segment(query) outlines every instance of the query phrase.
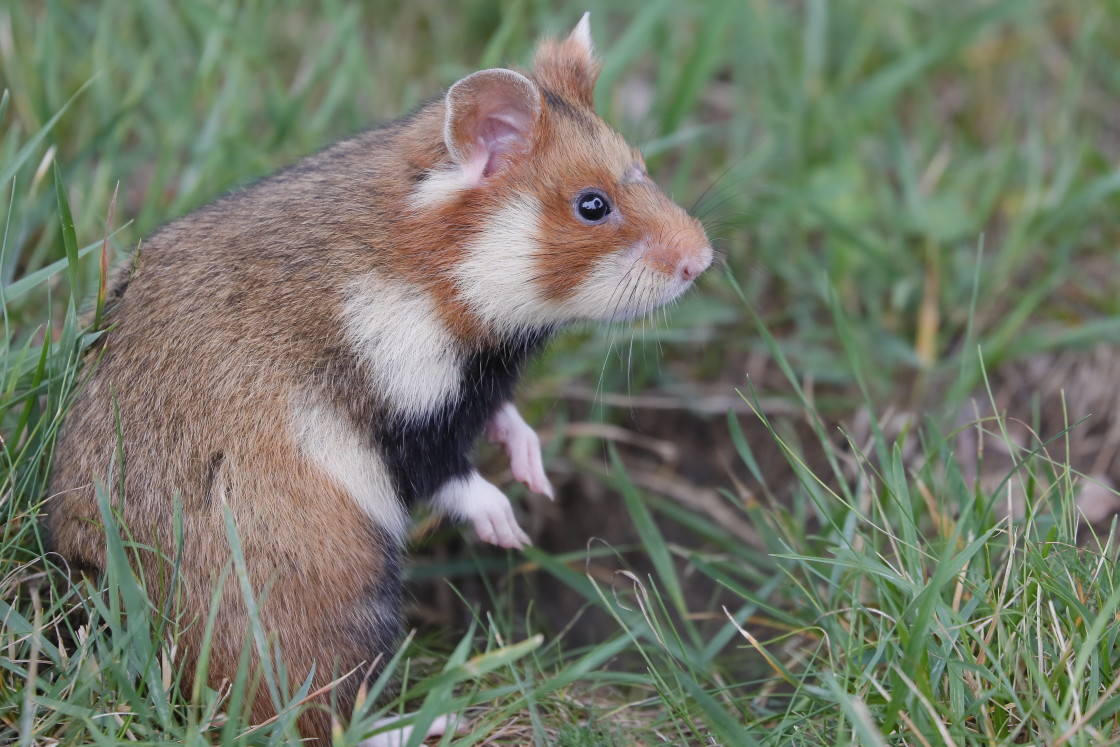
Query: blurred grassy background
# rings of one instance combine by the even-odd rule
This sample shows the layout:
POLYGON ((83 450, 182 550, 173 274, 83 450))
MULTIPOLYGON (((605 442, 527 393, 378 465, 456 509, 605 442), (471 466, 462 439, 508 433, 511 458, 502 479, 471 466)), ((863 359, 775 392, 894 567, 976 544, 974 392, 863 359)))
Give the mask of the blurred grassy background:
MULTIPOLYGON (((593 15, 593 29, 606 64, 599 91, 600 111, 646 150, 663 185, 708 221, 727 258, 727 267, 780 338, 797 369, 821 382, 851 383, 831 321, 835 306, 853 321, 875 395, 890 396, 905 375, 934 372, 961 352, 969 322, 993 362, 1115 334, 1116 295, 1105 280, 1115 269, 1116 224, 1117 92, 1115 5, 1081 2, 826 3, 704 2, 678 7, 665 2, 613 2, 593 15)), ((565 33, 582 6, 533 3, 325 3, 317 13, 288 3, 48 3, 15 6, 0 18, 0 63, 11 99, 2 152, 5 162, 87 84, 16 174, 12 242, 0 272, 5 283, 60 256, 53 192, 35 174, 48 147, 61 165, 82 243, 98 239, 113 189, 120 183, 118 256, 161 223, 351 132, 400 115, 478 66, 526 62, 540 33, 565 33)), ((700 376, 741 382, 744 368, 725 366, 727 352, 757 349, 758 338, 732 290, 713 273, 671 325, 720 342, 700 376)), ((664 377, 668 369, 644 365, 628 375, 664 377)), ((681 336, 658 326, 657 336, 681 336)))
MULTIPOLYGON (((672 722, 682 744, 712 731, 729 744, 742 735, 718 719, 719 707, 772 735, 870 744, 906 721, 859 684, 885 655, 881 629, 826 663, 798 648, 837 604, 776 586, 789 573, 795 588, 813 588, 781 555, 829 556, 871 515, 861 449, 873 454, 874 472, 916 503, 906 517, 915 547, 947 527, 911 479, 939 465, 947 516, 965 517, 986 471, 979 454, 940 436, 974 415, 965 403, 979 391, 988 409, 1007 409, 1035 430, 1025 437, 993 426, 1011 460, 995 480, 1037 455, 1037 445, 1088 414, 1094 419, 1066 435, 1065 471, 1049 463, 1021 490, 1028 505, 1040 485, 1066 485, 1046 498, 1069 510, 1079 504, 1069 467, 1117 485, 1115 411, 1113 346, 1120 340, 1120 7, 1112 0, 921 1, 715 0, 687 3, 613 0, 591 8, 593 35, 605 63, 596 99, 602 114, 645 151, 653 177, 705 222, 725 259, 672 311, 632 326, 574 331, 552 347, 525 384, 525 408, 548 435, 550 466, 562 492, 559 509, 526 501, 539 547, 526 566, 470 552, 443 535, 416 560, 417 619, 436 621, 456 640, 483 598, 503 631, 544 630, 600 658, 655 656, 642 646, 623 652, 618 626, 647 643, 661 638, 589 585, 632 567, 660 593, 681 638, 657 664, 690 676, 644 683, 665 700, 637 721, 654 730, 672 722), (784 647, 775 659, 735 649, 744 640, 719 609, 731 595, 733 623, 760 619, 784 647), (451 577, 467 602, 434 580, 451 577), (610 542, 586 551, 591 535, 610 542)), ((567 33, 587 6, 562 2, 322 2, 314 9, 292 0, 229 2, 47 2, 0 5, 0 178, 7 204, 0 275, 5 291, 3 430, 6 464, 3 590, 27 606, 25 574, 40 552, 30 517, 39 509, 52 441, 84 338, 67 309, 72 293, 87 306, 98 284, 97 252, 105 232, 118 259, 159 224, 357 130, 397 117, 476 68, 527 63, 539 35, 567 33), (66 255, 52 163, 57 163, 79 247, 92 246, 92 256, 35 283, 25 280, 66 255)), ((948 708, 944 718, 917 705, 909 717, 971 732, 986 728, 988 700, 945 694, 928 682, 914 691, 948 708)), ((1008 707, 1050 726, 991 725, 986 744, 1027 734, 1059 736, 1079 718, 1073 700, 1048 708, 1071 717, 1037 716, 1021 701, 1008 707)), ((25 707, 27 668, 6 668, 6 702, 25 707)), ((558 644, 537 666, 566 672, 572 661, 558 644)), ((878 589, 845 605, 890 606, 878 589)), ((606 712, 635 695, 611 679, 624 695, 604 696, 606 712)), ((530 732, 560 739, 561 730, 546 719, 530 732)), ((578 739, 616 739, 592 722, 578 739)), ((980 513, 973 528, 981 537, 998 518, 980 513)), ((1048 673, 1025 687, 1041 699, 1048 673)), ((917 666, 907 638, 899 660, 917 666)), ((1055 523, 1076 540, 1077 520, 1055 523)), ((937 552, 915 561, 918 579, 937 552)), ((586 718, 553 705, 568 721, 586 718)))

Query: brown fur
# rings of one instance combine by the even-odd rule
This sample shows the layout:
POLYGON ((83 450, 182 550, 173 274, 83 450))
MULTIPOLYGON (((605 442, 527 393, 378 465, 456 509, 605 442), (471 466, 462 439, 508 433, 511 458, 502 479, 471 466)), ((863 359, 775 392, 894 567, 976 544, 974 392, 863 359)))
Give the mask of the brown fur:
MULTIPOLYGON (((313 688, 391 652, 399 629, 399 548, 331 477, 299 453, 290 422, 292 403, 327 401, 362 423, 376 417, 378 398, 342 333, 345 279, 375 272, 404 281, 434 299, 442 319, 466 349, 491 341, 493 334, 459 298, 452 275, 466 245, 486 227, 489 209, 517 191, 532 190, 545 210, 538 284, 542 296, 562 299, 575 291, 597 258, 646 236, 678 236, 664 246, 707 246, 702 229, 646 180, 625 176, 645 172, 637 155, 592 112, 592 90, 599 67, 575 39, 541 45, 531 76, 541 91, 541 117, 528 150, 511 155, 512 165, 487 182, 485 196, 470 190, 431 210, 411 211, 410 196, 426 173, 449 163, 443 136, 445 103, 433 102, 406 119, 346 141, 164 227, 147 240, 115 288, 99 358, 62 429, 52 481, 48 528, 53 546, 76 566, 104 569, 104 545, 93 483, 101 480, 136 540, 174 555, 173 500, 180 495, 183 507, 184 667, 192 673, 215 581, 231 557, 222 515, 227 506, 236 524, 264 629, 278 641, 293 684, 316 668, 313 688), (570 195, 591 187, 609 189, 619 217, 606 234, 573 222, 570 195), (118 461, 118 412, 123 456, 123 495, 118 461)), ((210 684, 234 679, 249 620, 240 588, 234 579, 223 588, 209 667, 210 684)), ((319 710, 300 721, 304 735, 329 740, 330 716, 319 710)), ((153 590, 162 587, 156 549, 141 554, 141 568, 153 590)), ((360 678, 352 676, 334 695, 343 718, 351 708, 360 678)), ((253 719, 264 720, 275 712, 268 696, 259 694, 252 702, 253 719)))

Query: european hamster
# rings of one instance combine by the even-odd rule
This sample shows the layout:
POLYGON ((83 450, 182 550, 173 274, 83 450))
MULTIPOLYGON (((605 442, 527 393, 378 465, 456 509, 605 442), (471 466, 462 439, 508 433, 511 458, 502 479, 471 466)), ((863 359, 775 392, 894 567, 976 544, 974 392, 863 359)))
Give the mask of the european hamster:
MULTIPOLYGON (((506 497, 472 467, 472 446, 482 433, 505 446, 515 477, 536 492, 551 495, 536 435, 515 410, 511 396, 523 363, 569 321, 635 318, 678 297, 711 262, 712 250, 701 225, 666 197, 648 177, 641 155, 593 113, 593 88, 599 71, 585 15, 568 38, 541 42, 529 73, 496 68, 473 73, 407 117, 349 139, 167 225, 146 240, 111 292, 107 332, 59 437, 47 521, 50 544, 74 567, 100 571, 105 566, 105 542, 93 484, 103 484, 137 542, 151 546, 138 559, 151 590, 168 588, 159 553, 175 554, 174 501, 183 502, 182 575, 186 628, 179 643, 184 671, 193 672, 215 582, 231 556, 222 514, 226 506, 232 514, 265 630, 277 639, 291 681, 298 684, 315 667, 313 690, 358 667, 333 693, 341 715, 348 715, 363 676, 376 677, 397 646, 401 628, 402 549, 412 506, 423 500, 472 525, 484 541, 512 549, 527 542, 506 497)), ((208 669, 211 683, 234 679, 247 629, 246 607, 236 580, 221 591, 208 669)), ((298 724, 303 736, 330 741, 330 714, 314 708, 298 724)), ((263 722, 275 709, 267 694, 256 694, 251 715, 263 722)))

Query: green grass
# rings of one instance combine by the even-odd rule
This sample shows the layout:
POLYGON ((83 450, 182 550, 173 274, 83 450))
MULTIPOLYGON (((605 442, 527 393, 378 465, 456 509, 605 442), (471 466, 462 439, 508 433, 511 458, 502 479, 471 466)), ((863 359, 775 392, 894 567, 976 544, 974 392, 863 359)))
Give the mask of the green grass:
MULTIPOLYGON (((418 711, 418 721, 466 707, 473 731, 445 742, 516 744, 1102 744, 1120 741, 1120 584, 1116 584, 1114 525, 1086 527, 1077 514, 1086 430, 1112 422, 1113 412, 1066 412, 1059 390, 1031 392, 1026 411, 1003 414, 1007 382, 1039 357, 1081 354, 1120 342, 1120 25, 1110 0, 901 2, 614 1, 593 9, 593 32, 606 64, 597 94, 600 111, 646 152, 653 176, 707 222, 725 261, 677 308, 631 327, 576 331, 553 346, 526 381, 523 410, 554 435, 547 452, 562 502, 545 524, 567 526, 568 537, 511 557, 420 548, 413 574, 419 589, 452 579, 451 609, 469 624, 423 625, 393 667, 401 694, 382 698, 374 687, 339 743, 352 744, 381 712, 418 711), (572 603, 560 610, 531 599, 538 587, 572 603), (992 403, 973 423, 968 398, 992 403), (598 531, 580 531, 580 514, 594 514, 598 531)), ((291 738, 294 713, 252 732, 239 709, 240 689, 181 691, 174 653, 175 610, 157 610, 126 564, 130 545, 110 530, 111 568, 97 588, 68 586, 56 560, 45 559, 35 519, 42 512, 54 438, 77 380, 79 355, 92 341, 103 257, 120 258, 157 225, 353 131, 399 115, 479 66, 527 62, 538 35, 567 31, 586 7, 560 2, 320 4, 314 14, 297 2, 105 2, 10 3, 0 7, 0 267, 5 337, 0 353, 0 518, 0 742, 275 744, 291 738)), ((297 708, 306 692, 276 693, 297 708)))

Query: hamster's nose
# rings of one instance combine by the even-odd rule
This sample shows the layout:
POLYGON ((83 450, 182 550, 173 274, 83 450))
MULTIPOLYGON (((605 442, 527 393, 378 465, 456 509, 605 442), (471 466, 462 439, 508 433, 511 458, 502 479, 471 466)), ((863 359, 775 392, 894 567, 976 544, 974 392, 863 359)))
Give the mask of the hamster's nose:
POLYGON ((711 265, 713 257, 713 251, 709 244, 696 251, 683 254, 677 266, 677 274, 680 279, 686 282, 691 282, 711 265))
POLYGON ((679 231, 668 241, 652 242, 648 246, 646 257, 647 261, 658 270, 683 282, 691 282, 712 264, 713 251, 705 236, 683 231, 679 231))

